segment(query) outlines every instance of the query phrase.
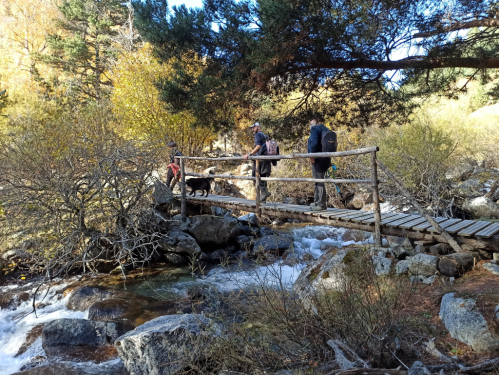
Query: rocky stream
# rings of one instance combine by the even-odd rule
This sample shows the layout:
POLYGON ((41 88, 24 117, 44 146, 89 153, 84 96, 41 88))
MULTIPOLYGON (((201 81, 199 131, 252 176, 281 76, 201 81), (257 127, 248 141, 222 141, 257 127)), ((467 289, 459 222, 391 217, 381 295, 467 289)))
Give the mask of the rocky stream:
MULTIPOLYGON (((207 354, 201 350, 186 358, 187 338, 193 336, 205 337, 208 341, 222 334, 223 328, 208 317, 213 310, 228 309, 224 304, 210 300, 211 293, 226 293, 257 290, 263 285, 293 291, 306 309, 315 309, 313 295, 342 289, 349 253, 363 251, 368 254, 378 276, 402 277, 421 287, 445 286, 447 292, 439 295, 438 325, 451 339, 475 353, 486 353, 485 359, 493 358, 499 349, 499 336, 493 325, 499 317, 499 305, 492 307, 494 317, 485 315, 477 308, 478 300, 451 292, 453 283, 479 268, 494 283, 499 274, 496 253, 477 253, 451 254, 449 247, 441 244, 430 246, 412 244, 406 239, 393 237, 385 239, 382 248, 374 248, 371 234, 339 228, 291 223, 271 228, 261 226, 255 215, 247 215, 239 218, 226 214, 225 216, 207 215, 194 216, 172 228, 161 246, 169 263, 158 263, 150 268, 128 271, 117 269, 105 274, 76 276, 39 287, 36 281, 4 286, 0 288, 0 374, 174 374, 183 370, 190 362, 203 359, 207 354), (199 261, 190 263, 188 259, 194 253, 199 261)), ((423 348, 416 350, 420 359, 436 363, 425 367, 421 362, 389 371, 394 374, 453 373, 470 369, 476 363, 443 353, 425 336, 423 348)), ((369 368, 370 364, 335 339, 328 343, 335 353, 333 371, 320 373, 337 373, 358 367, 369 368)), ((479 371, 495 367, 495 362, 479 371)), ((241 319, 234 313, 232 319, 241 319)))

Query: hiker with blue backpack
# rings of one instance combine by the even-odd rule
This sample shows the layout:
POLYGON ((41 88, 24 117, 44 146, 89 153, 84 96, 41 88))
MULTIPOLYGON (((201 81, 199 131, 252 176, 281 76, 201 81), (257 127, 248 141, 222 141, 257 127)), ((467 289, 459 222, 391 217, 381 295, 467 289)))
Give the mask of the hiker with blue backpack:
MULTIPOLYGON (((307 153, 336 152, 337 146, 336 133, 327 128, 323 123, 325 118, 320 113, 316 113, 310 117, 310 135, 308 141, 308 146, 307 153)), ((321 182, 315 182, 314 201, 309 208, 314 211, 321 211, 326 210, 326 206, 327 198, 326 194, 325 183, 321 182)), ((326 173, 331 166, 331 160, 330 156, 325 158, 309 158, 312 165, 313 179, 325 179, 326 173)))
MULTIPOLYGON (((279 154, 277 142, 271 139, 262 132, 260 123, 256 122, 249 127, 255 135, 255 146, 253 150, 243 157, 247 160, 249 156, 258 155, 277 155, 279 154)), ((271 171, 271 166, 277 164, 277 160, 260 160, 260 177, 270 177, 271 171)), ((267 187, 267 181, 260 181, 259 187, 260 191, 260 202, 265 203, 267 198, 271 195, 267 187)), ((253 169, 252 176, 256 177, 256 162, 253 160, 253 169)))

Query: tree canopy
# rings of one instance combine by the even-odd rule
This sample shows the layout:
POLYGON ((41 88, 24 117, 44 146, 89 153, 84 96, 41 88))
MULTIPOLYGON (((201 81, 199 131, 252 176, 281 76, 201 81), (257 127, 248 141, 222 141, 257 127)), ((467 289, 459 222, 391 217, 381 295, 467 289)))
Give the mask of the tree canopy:
POLYGON ((194 80, 183 65, 177 64, 174 79, 160 83, 164 99, 176 110, 193 110, 197 117, 218 126, 232 126, 235 105, 241 117, 251 117, 256 101, 264 96, 278 100, 297 92, 303 93, 291 114, 298 118, 319 102, 317 94, 325 90, 329 91, 328 101, 319 105, 326 113, 335 113, 353 102, 358 113, 368 123, 376 120, 372 115, 402 104, 411 96, 432 91, 453 91, 457 77, 476 77, 477 73, 499 68, 499 5, 491 1, 456 0, 451 3, 426 0, 348 0, 205 0, 203 9, 169 8, 166 0, 137 0, 134 4, 136 17, 135 24, 142 36, 154 45, 159 56, 164 60, 192 54, 202 58, 205 66, 202 74, 194 80))

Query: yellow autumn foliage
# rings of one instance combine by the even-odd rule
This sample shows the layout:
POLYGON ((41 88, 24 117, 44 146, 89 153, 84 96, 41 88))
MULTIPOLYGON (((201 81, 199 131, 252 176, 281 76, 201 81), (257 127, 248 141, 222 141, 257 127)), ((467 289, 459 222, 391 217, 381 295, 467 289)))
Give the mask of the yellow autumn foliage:
POLYGON ((0 86, 8 91, 10 96, 20 97, 33 93, 38 93, 41 88, 34 79, 35 71, 45 78, 55 76, 56 72, 51 68, 38 62, 35 53, 43 54, 47 52, 46 36, 50 34, 60 33, 53 20, 61 16, 58 8, 59 0, 3 0, 0 4, 0 86))
MULTIPOLYGON (((210 129, 193 126, 195 120, 191 113, 185 112, 174 114, 168 111, 161 99, 159 91, 156 86, 157 82, 168 78, 171 73, 169 64, 159 62, 153 55, 152 46, 149 44, 145 44, 135 52, 123 52, 111 73, 114 87, 111 98, 113 109, 120 125, 121 135, 129 139, 147 141, 153 146, 164 147, 169 140, 175 140, 182 151, 185 155, 199 155, 201 151, 213 141, 218 136, 210 129)), ((194 69, 198 69, 199 64, 195 62, 189 65, 194 69)))

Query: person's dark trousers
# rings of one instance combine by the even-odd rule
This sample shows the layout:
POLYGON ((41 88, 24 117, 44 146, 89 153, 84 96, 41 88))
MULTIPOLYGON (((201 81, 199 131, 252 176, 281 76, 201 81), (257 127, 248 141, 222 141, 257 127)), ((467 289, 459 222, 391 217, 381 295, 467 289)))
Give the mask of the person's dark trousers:
POLYGON ((171 182, 174 177, 174 174, 172 168, 168 168, 166 184, 170 189, 170 186, 171 182))
MULTIPOLYGON (((264 181, 260 180, 259 189, 260 189, 260 193, 264 193, 267 192, 267 181, 264 181)), ((256 164, 254 161, 253 166, 252 177, 256 177, 256 164)), ((270 173, 260 173, 260 177, 270 177, 270 173)), ((256 185, 256 180, 255 183, 256 185)))
MULTIPOLYGON (((260 185, 259 185, 261 194, 262 193, 267 191, 267 181, 264 181, 260 180, 260 185)), ((262 177, 269 177, 270 175, 266 173, 263 173, 259 176, 262 177)))
MULTIPOLYGON (((314 199, 314 203, 317 205, 322 205, 326 206, 326 200, 327 200, 325 187, 325 183, 320 182, 316 182, 315 185, 314 199)), ((312 164, 312 168, 313 178, 316 179, 325 179, 325 172, 322 171, 324 167, 314 164, 312 164)))

